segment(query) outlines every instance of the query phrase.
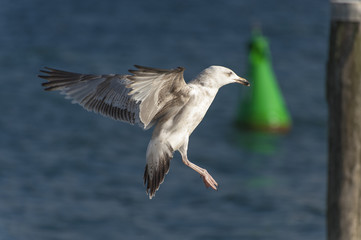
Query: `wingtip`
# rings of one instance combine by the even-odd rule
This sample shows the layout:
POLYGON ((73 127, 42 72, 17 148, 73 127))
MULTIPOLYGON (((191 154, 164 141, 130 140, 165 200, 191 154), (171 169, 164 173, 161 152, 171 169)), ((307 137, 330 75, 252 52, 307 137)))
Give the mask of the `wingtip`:
POLYGON ((186 68, 184 67, 180 66, 176 68, 179 70, 181 71, 179 72, 184 72, 186 68))
POLYGON ((151 200, 152 200, 155 195, 156 194, 153 194, 147 193, 150 201, 151 200))
POLYGON ((130 69, 127 71, 133 74, 134 74, 139 70, 130 69))
POLYGON ((57 71, 56 69, 48 67, 44 66, 46 67, 43 67, 43 69, 40 69, 39 72, 47 74, 47 75, 38 75, 39 78, 47 79, 49 77, 48 75, 50 75, 57 71))
MULTIPOLYGON (((44 67, 44 68, 39 70, 39 72, 48 74, 51 73, 47 70, 51 70, 46 67, 44 67)), ((39 75, 38 74, 38 76, 39 76, 39 75)))
MULTIPOLYGON (((44 68, 39 70, 41 73, 48 74, 48 75, 44 75, 38 74, 37 77, 43 79, 47 80, 49 79, 49 74, 52 73, 43 69, 49 69, 48 67, 44 67, 44 68)), ((49 82, 45 82, 41 83, 41 86, 45 87, 44 89, 45 91, 49 91, 48 87, 45 85, 49 82)))
POLYGON ((52 71, 56 70, 53 68, 49 68, 51 67, 44 66, 41 70, 40 68, 40 72, 45 72, 52 71))
POLYGON ((142 65, 138 65, 136 64, 133 66, 139 70, 152 70, 152 68, 151 67, 147 67, 142 65))
POLYGON ((149 68, 142 66, 138 65, 134 64, 136 65, 132 65, 137 69, 128 69, 128 73, 129 72, 133 74, 137 74, 136 73, 143 69, 144 71, 144 69, 148 69, 149 68))

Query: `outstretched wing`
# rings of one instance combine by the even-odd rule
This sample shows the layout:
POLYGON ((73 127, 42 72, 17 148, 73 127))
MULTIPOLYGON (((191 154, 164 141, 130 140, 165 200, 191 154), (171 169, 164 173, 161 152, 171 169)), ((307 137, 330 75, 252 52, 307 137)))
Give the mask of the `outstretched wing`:
POLYGON ((146 129, 152 126, 160 117, 188 101, 189 88, 183 78, 183 74, 184 68, 179 67, 171 70, 167 70, 145 67, 135 65, 138 70, 128 70, 134 75, 125 75, 113 74, 103 75, 83 74, 68 72, 46 67, 45 70, 40 70, 47 75, 40 75, 38 76, 49 81, 42 84, 46 90, 58 90, 68 98, 72 99, 72 103, 78 103, 86 109, 114 119, 124 121, 132 124, 136 123, 146 129))
POLYGON ((47 91, 57 90, 66 95, 66 98, 72 99, 72 102, 79 104, 89 111, 92 111, 114 119, 127 122, 134 125, 136 123, 142 127, 145 125, 139 120, 139 104, 129 96, 130 89, 125 86, 131 83, 127 78, 127 75, 120 75, 116 74, 102 75, 82 74, 63 71, 50 68, 45 68, 45 70, 41 70, 41 72, 47 74, 38 76, 48 81, 42 84, 47 91))
POLYGON ((138 70, 129 70, 133 75, 126 77, 132 82, 127 86, 133 90, 129 93, 136 102, 140 102, 140 111, 139 116, 142 123, 144 124, 145 128, 149 127, 162 116, 168 113, 170 113, 182 106, 189 100, 189 87, 185 82, 183 76, 184 68, 180 67, 170 70, 152 68, 135 65, 138 70))

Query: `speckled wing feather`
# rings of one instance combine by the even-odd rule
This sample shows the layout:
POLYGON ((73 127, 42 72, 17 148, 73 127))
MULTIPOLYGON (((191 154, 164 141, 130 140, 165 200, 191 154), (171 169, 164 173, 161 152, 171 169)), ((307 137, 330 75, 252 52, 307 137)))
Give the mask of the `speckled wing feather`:
POLYGON ((59 90, 61 93, 66 95, 66 98, 72 99, 72 102, 79 104, 89 111, 92 111, 114 119, 130 123, 131 124, 137 124, 142 127, 145 127, 139 118, 139 104, 129 96, 130 89, 125 86, 131 83, 127 78, 127 75, 122 75, 114 74, 104 75, 82 74, 63 71, 50 68, 45 68, 45 70, 41 70, 41 72, 47 74, 38 76, 48 81, 42 84, 45 88, 45 90, 59 90))
POLYGON ((128 86, 133 90, 129 93, 136 102, 140 102, 140 111, 139 116, 142 123, 144 124, 145 128, 149 128, 158 118, 170 111, 172 107, 182 104, 188 100, 189 87, 185 82, 183 76, 184 68, 180 67, 170 70, 152 68, 135 65, 138 70, 129 70, 129 72, 133 74, 127 78, 132 82, 128 86))

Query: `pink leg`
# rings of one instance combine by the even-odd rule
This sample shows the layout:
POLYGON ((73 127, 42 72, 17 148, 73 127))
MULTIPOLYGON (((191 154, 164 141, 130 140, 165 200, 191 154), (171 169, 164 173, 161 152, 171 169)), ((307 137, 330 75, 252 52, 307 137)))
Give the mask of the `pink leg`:
POLYGON ((191 168, 200 174, 206 187, 208 188, 211 187, 215 190, 217 190, 218 185, 216 181, 213 178, 207 171, 208 170, 204 169, 189 161, 186 156, 182 156, 182 160, 185 165, 191 168))

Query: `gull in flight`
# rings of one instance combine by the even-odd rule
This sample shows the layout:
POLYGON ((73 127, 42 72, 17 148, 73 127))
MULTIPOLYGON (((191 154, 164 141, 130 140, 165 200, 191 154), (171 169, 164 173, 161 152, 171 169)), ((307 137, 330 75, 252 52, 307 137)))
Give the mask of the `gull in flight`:
POLYGON ((144 129, 148 129, 155 125, 154 130, 146 152, 146 163, 144 175, 144 184, 150 199, 154 196, 169 170, 170 164, 174 151, 180 151, 183 163, 200 174, 206 187, 210 187, 217 191, 218 184, 206 170, 189 161, 187 155, 189 136, 202 120, 220 88, 226 84, 237 83, 249 86, 249 82, 245 79, 236 75, 232 70, 222 66, 211 66, 202 71, 196 78, 187 84, 183 77, 184 68, 180 67, 169 70, 146 67, 135 65, 136 70, 129 70, 130 74, 126 75, 112 74, 102 75, 82 74, 58 70, 46 67, 39 76, 48 81, 42 84, 47 91, 58 90, 74 103, 81 105, 86 110, 101 114, 116 120, 127 122, 131 124, 137 124, 144 129))

